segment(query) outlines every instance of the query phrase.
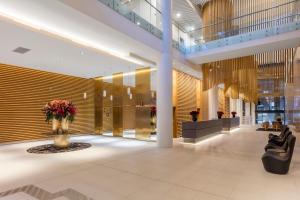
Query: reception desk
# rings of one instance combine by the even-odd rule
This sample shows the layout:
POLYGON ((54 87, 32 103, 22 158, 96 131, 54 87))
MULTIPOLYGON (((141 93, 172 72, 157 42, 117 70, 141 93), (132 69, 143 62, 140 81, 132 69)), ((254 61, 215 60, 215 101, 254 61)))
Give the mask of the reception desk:
POLYGON ((240 126, 240 119, 241 118, 238 117, 234 118, 225 118, 212 120, 195 122, 183 122, 182 125, 182 136, 184 140, 184 142, 192 142, 192 143, 196 142, 200 140, 204 137, 208 135, 217 134, 221 133, 224 129, 224 131, 229 131, 240 126))
POLYGON ((233 129, 238 128, 240 125, 240 118, 238 117, 234 117, 236 118, 222 118, 221 121, 222 119, 223 129, 225 131, 229 131, 233 129))
POLYGON ((223 125, 222 120, 219 120, 215 119, 217 120, 213 120, 194 122, 183 122, 182 125, 182 136, 184 140, 184 142, 196 142, 199 140, 201 140, 201 138, 208 135, 221 133, 223 125))

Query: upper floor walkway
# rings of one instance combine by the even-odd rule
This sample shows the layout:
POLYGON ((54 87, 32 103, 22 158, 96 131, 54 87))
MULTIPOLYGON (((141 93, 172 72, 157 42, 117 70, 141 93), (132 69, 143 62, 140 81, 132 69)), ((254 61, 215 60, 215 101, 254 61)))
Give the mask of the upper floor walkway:
MULTIPOLYGON (((174 22, 173 27, 173 47, 180 51, 189 60, 198 64, 216 60, 214 59, 221 59, 258 53, 276 48, 288 48, 297 46, 300 34, 300 6, 299 0, 291 0, 291 1, 244 15, 239 16, 232 19, 228 22, 228 20, 222 20, 216 23, 205 26, 199 29, 187 32, 174 22), (232 24, 231 28, 221 32, 215 31, 226 23, 232 24), (204 36, 204 33, 210 33, 204 36), (214 57, 207 58, 212 55, 214 57)), ((147 1, 144 4, 144 9, 136 10, 132 9, 125 3, 119 0, 97 0, 123 16, 137 26, 150 33, 156 37, 162 40, 162 29, 160 20, 163 13, 147 1)))

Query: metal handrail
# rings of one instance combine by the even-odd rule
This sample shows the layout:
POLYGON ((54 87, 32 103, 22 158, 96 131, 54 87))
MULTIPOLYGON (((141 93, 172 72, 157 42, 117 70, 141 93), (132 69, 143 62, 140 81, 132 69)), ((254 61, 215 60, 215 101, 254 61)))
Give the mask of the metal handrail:
MULTIPOLYGON (((225 36, 226 37, 221 37, 216 39, 222 39, 227 37, 241 34, 241 31, 243 34, 243 30, 250 30, 254 28, 255 27, 262 27, 265 25, 273 25, 274 22, 278 22, 283 21, 286 19, 293 19, 289 21, 300 21, 300 20, 293 20, 297 17, 300 16, 300 14, 298 13, 279 18, 270 20, 268 21, 261 22, 247 26, 238 28, 235 28, 228 31, 222 32, 225 36), (234 34, 234 33, 238 33, 239 34, 234 34)), ((213 34, 209 36, 211 37, 206 37, 206 40, 216 38, 216 36, 219 36, 217 32, 216 34, 213 34)), ((260 28, 253 30, 255 31, 263 29, 266 29, 266 27, 262 28, 260 28)), ((278 25, 287 24, 285 23, 281 23, 278 25)), ((254 32, 252 31, 248 31, 248 33, 254 32)), ((199 42, 199 38, 198 40, 194 40, 197 42, 199 42)), ((208 40, 211 41, 213 40, 208 40)), ((206 42, 208 42, 207 40, 206 42)))
POLYGON ((274 6, 270 8, 265 9, 257 11, 243 15, 229 19, 216 22, 217 23, 208 24, 210 25, 203 26, 192 31, 188 31, 189 34, 190 32, 190 34, 201 30, 205 28, 206 28, 217 25, 228 22, 229 21, 233 21, 239 19, 240 19, 253 15, 260 13, 261 13, 274 9, 278 9, 280 7, 286 6, 286 5, 295 3, 300 0, 292 0, 292 1, 275 6, 274 6))

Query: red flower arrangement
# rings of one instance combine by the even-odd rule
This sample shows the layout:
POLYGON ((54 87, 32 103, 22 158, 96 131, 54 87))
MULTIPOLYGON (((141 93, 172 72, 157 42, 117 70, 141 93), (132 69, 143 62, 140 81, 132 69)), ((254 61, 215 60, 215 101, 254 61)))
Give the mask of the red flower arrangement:
POLYGON ((237 113, 238 112, 232 111, 231 113, 233 117, 234 119, 235 117, 237 113))
POLYGON ((221 119, 223 114, 225 113, 222 111, 217 111, 218 119, 221 119))
POLYGON ((45 115, 46 119, 45 121, 48 122, 54 118, 55 119, 60 121, 64 118, 69 121, 72 122, 74 121, 74 118, 77 112, 77 108, 72 104, 72 102, 65 100, 54 100, 52 101, 47 103, 42 110, 45 115))
POLYGON ((151 117, 155 117, 156 115, 156 106, 151 106, 150 111, 150 115, 151 117))

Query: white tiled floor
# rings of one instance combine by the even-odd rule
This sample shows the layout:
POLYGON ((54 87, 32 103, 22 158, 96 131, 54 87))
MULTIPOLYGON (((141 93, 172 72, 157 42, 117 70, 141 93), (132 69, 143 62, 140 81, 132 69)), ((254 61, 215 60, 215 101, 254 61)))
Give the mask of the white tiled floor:
POLYGON ((289 174, 284 176, 270 174, 265 172, 260 160, 267 137, 267 132, 256 132, 255 128, 245 127, 231 133, 223 134, 201 142, 195 145, 191 144, 183 144, 177 139, 172 149, 161 149, 156 147, 156 143, 131 140, 127 139, 96 136, 73 137, 73 140, 93 143, 92 147, 83 151, 46 155, 28 154, 26 148, 41 144, 48 143, 50 141, 34 142, 0 146, 0 192, 15 188, 20 186, 32 184, 54 193, 70 187, 94 199, 115 200, 211 200, 263 200, 277 199, 300 200, 300 136, 296 144, 294 156, 289 174))

